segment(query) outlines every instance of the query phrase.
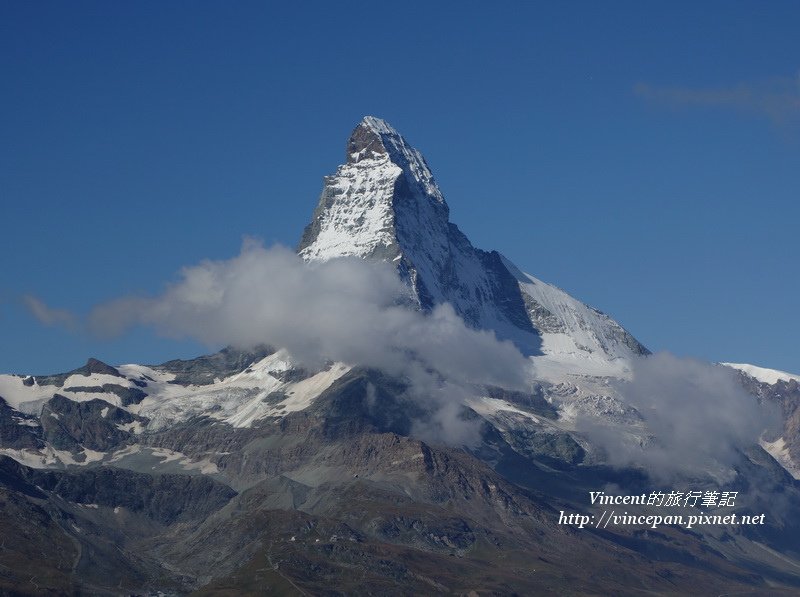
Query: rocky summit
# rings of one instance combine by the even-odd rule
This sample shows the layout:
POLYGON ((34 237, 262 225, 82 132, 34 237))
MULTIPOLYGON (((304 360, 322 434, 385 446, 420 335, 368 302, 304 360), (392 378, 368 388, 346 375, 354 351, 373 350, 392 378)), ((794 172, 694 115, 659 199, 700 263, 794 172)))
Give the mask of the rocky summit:
POLYGON ((476 249, 459 229, 449 221, 449 208, 423 156, 384 120, 367 116, 354 130, 347 145, 347 162, 332 176, 327 177, 319 203, 298 247, 299 254, 306 260, 325 260, 346 255, 392 262, 412 290, 415 302, 426 310, 439 303, 449 303, 468 324, 477 328, 492 330, 501 338, 513 340, 525 354, 576 354, 587 358, 614 359, 648 352, 645 348, 611 318, 581 303, 558 289, 522 272, 497 252, 476 249))
MULTIPOLYGON (((762 525, 600 524, 562 524, 564 512, 601 516, 588 501, 592 492, 637 495, 668 489, 641 464, 620 461, 603 446, 603 436, 625 437, 637 448, 665 441, 620 388, 639 359, 651 360, 648 350, 612 318, 525 272, 499 253, 475 248, 449 217, 449 208, 423 156, 384 120, 366 116, 347 140, 345 163, 325 179, 321 197, 296 251, 309 265, 343 257, 390 263, 407 289, 407 307, 425 314, 446 303, 470 327, 512 342, 530 365, 526 390, 462 383, 448 396, 453 415, 476 431, 469 442, 453 442, 419 430, 437 414, 409 390, 412 380, 377 368, 332 360, 310 368, 281 346, 227 347, 214 354, 159 364, 106 364, 94 358, 69 373, 0 375, 0 593, 12 595, 183 595, 563 595, 719 594, 790 595, 800 592, 800 487, 798 483, 797 380, 735 366, 739 387, 760 405, 777 405, 782 424, 772 437, 736 448, 725 460, 669 480, 673 489, 738 492, 739 500, 721 513, 765 514, 762 525)), ((653 508, 631 504, 624 514, 653 514, 653 508)), ((662 514, 697 514, 699 510, 680 505, 662 514)))

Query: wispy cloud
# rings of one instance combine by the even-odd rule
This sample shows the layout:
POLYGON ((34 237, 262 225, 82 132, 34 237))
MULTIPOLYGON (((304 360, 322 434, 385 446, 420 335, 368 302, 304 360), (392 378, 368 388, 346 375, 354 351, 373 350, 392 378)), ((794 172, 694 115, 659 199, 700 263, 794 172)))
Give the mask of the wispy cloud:
MULTIPOLYGON (((463 395, 475 384, 490 384, 523 390, 527 385, 527 361, 511 342, 499 341, 492 332, 469 329, 450 305, 439 305, 428 314, 412 308, 409 291, 389 264, 371 263, 355 258, 343 258, 321 263, 306 263, 290 250, 281 247, 265 248, 255 241, 246 241, 239 256, 223 261, 207 261, 182 269, 179 279, 155 297, 123 297, 95 306, 81 326, 99 337, 113 337, 142 324, 170 337, 190 337, 213 346, 224 344, 245 347, 263 343, 287 349, 298 362, 313 369, 328 360, 378 369, 408 381, 407 397, 417 402, 427 414, 415 426, 415 434, 422 438, 455 445, 470 445, 481 439, 479 423, 462 417, 463 395)), ((64 311, 51 309, 34 297, 26 297, 26 305, 43 324, 75 325, 78 318, 64 311)))
POLYGON ((23 295, 22 300, 23 304, 34 317, 43 325, 55 327, 63 327, 69 330, 74 330, 78 328, 78 320, 76 316, 68 310, 52 308, 46 305, 43 301, 32 295, 23 295))
POLYGON ((408 290, 389 264, 371 263, 355 258, 343 258, 321 263, 306 263, 290 250, 280 247, 265 248, 255 241, 246 241, 239 256, 223 261, 205 261, 182 270, 180 278, 157 297, 124 297, 94 307, 87 322, 91 332, 103 336, 115 336, 134 326, 142 324, 170 337, 190 337, 212 346, 222 344, 249 346, 264 343, 285 348, 298 360, 314 368, 329 359, 381 369, 394 374, 407 374, 411 365, 434 369, 445 378, 466 378, 468 382, 524 386, 525 359, 511 343, 498 341, 492 332, 469 329, 449 304, 441 305, 428 314, 409 308, 408 290))
POLYGON ((742 112, 759 115, 768 118, 774 125, 781 126, 800 122, 800 73, 794 77, 777 77, 756 82, 743 82, 729 87, 707 88, 697 88, 677 86, 673 87, 657 86, 642 82, 634 86, 634 93, 641 98, 673 107, 717 107, 737 110, 742 112))
POLYGON ((622 466, 635 465, 643 467, 653 476, 667 479, 676 474, 696 474, 709 473, 719 477, 728 476, 741 451, 758 443, 763 432, 776 424, 776 413, 761 404, 738 383, 735 371, 729 368, 663 352, 632 360, 632 379, 617 384, 617 388, 624 401, 638 411, 646 424, 648 437, 644 440, 640 437, 623 433, 617 428, 586 417, 579 419, 578 427, 605 450, 611 463, 622 466))

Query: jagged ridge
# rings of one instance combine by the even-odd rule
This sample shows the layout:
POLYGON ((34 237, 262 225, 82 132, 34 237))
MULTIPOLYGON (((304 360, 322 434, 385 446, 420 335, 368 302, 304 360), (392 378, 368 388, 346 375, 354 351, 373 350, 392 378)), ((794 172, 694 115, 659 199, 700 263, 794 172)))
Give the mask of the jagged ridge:
POLYGON ((394 262, 402 278, 408 283, 419 306, 424 309, 447 302, 473 327, 494 330, 500 338, 513 340, 523 352, 530 355, 546 353, 582 354, 612 359, 647 353, 647 349, 611 318, 581 303, 562 291, 523 273, 496 252, 488 252, 475 248, 457 226, 449 221, 449 209, 424 158, 393 128, 383 120, 367 115, 356 128, 347 143, 347 160, 333 176, 326 177, 319 203, 298 247, 299 255, 308 260, 323 260, 345 256, 394 262), (550 343, 542 340, 545 334, 552 336, 550 343))

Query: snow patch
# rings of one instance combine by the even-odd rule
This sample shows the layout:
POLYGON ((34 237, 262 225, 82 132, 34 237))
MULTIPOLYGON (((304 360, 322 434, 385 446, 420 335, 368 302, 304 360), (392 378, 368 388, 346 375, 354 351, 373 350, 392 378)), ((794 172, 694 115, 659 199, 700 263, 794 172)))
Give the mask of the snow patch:
POLYGON ((12 417, 15 423, 22 426, 35 427, 40 427, 40 425, 37 421, 30 419, 26 419, 18 417, 12 417))
POLYGON ((134 444, 126 447, 113 453, 108 461, 111 463, 116 462, 127 456, 138 454, 142 451, 142 446, 138 444, 134 444))
POLYGON ((723 362, 722 365, 739 370, 758 381, 772 385, 776 384, 780 381, 796 381, 800 382, 800 375, 797 375, 774 369, 770 369, 748 364, 723 362))
POLYGON ((766 451, 788 472, 796 479, 800 479, 800 468, 794 462, 789 453, 788 447, 785 444, 785 439, 782 437, 772 442, 767 442, 763 440, 759 442, 762 448, 766 451))
POLYGON ((122 402, 119 396, 111 392, 91 392, 75 391, 68 389, 62 389, 60 392, 63 396, 74 402, 87 402, 100 399, 113 405, 119 408, 122 407, 122 402))
POLYGON ((125 432, 129 432, 134 434, 138 434, 142 433, 144 429, 144 425, 139 421, 135 421, 125 424, 120 423, 116 425, 117 429, 125 432))
POLYGON ((177 462, 180 466, 186 470, 197 470, 204 474, 215 474, 219 472, 218 466, 207 458, 199 460, 194 460, 183 453, 161 448, 152 449, 152 455, 163 460, 159 464, 165 464, 171 462, 177 462))
POLYGON ((50 446, 47 446, 41 450, 4 448, 0 449, 0 454, 8 456, 21 464, 33 468, 41 469, 58 467, 59 465, 66 466, 85 466, 95 462, 99 462, 105 458, 106 454, 88 449, 85 449, 78 454, 74 454, 68 451, 55 449, 50 446), (84 456, 83 460, 76 459, 80 455, 84 456))
POLYGON ((497 399, 486 397, 475 397, 469 398, 465 401, 467 405, 480 415, 486 417, 491 417, 501 412, 512 412, 524 416, 537 424, 541 424, 541 420, 538 416, 534 415, 515 406, 502 399, 497 399))
POLYGON ((44 403, 53 397, 57 389, 55 386, 40 386, 36 384, 29 386, 24 385, 22 377, 14 375, 5 375, 0 375, 0 396, 5 400, 8 405, 17 410, 30 414, 39 414, 44 403))
POLYGON ((118 376, 108 374, 94 373, 88 376, 80 374, 74 374, 68 377, 63 384, 63 388, 68 388, 74 386, 82 386, 99 387, 105 384, 109 384, 120 385, 126 387, 131 387, 132 383, 128 380, 118 376))

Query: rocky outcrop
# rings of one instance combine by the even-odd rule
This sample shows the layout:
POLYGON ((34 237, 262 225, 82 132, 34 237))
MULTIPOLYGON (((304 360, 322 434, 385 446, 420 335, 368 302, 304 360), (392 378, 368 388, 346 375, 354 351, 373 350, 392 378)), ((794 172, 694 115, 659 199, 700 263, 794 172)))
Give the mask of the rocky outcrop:
POLYGON ((203 519, 226 504, 236 493, 233 489, 209 477, 167 474, 159 475, 149 475, 111 467, 92 468, 75 472, 69 472, 35 469, 24 466, 5 456, 0 456, 0 480, 9 484, 12 480, 37 488, 39 492, 50 492, 72 503, 124 508, 132 512, 141 513, 163 524, 203 519))
POLYGON ((100 386, 74 386, 62 388, 64 392, 96 393, 101 394, 113 394, 119 397, 122 406, 127 406, 140 403, 148 394, 141 389, 134 387, 128 387, 117 384, 111 384, 107 383, 100 386))
POLYGON ((61 395, 57 394, 43 406, 41 417, 41 422, 44 438, 56 449, 78 452, 84 448, 104 452, 123 444, 133 437, 132 425, 145 423, 145 420, 103 400, 97 399, 84 402, 76 402, 61 395))
POLYGON ((159 365, 151 366, 155 370, 176 374, 173 383, 185 386, 192 385, 205 385, 213 383, 217 379, 222 379, 243 371, 255 362, 275 352, 274 348, 262 345, 250 349, 244 350, 228 347, 216 353, 188 360, 172 360, 159 365))
POLYGON ((115 368, 95 358, 89 358, 86 365, 66 373, 54 375, 40 376, 34 376, 33 379, 39 386, 52 385, 61 387, 69 377, 74 375, 89 376, 93 374, 99 374, 108 375, 116 377, 122 377, 119 371, 115 368))
POLYGON ((42 437, 42 429, 36 417, 22 413, 10 407, 2 397, 0 397, 0 448, 25 449, 37 449, 45 446, 42 437))
POLYGON ((759 400, 777 407, 780 414, 781 428, 776 436, 783 438, 784 446, 794 463, 800 464, 800 382, 794 379, 778 380, 773 384, 762 382, 743 372, 739 371, 738 376, 741 384, 752 394, 757 396, 759 400))

